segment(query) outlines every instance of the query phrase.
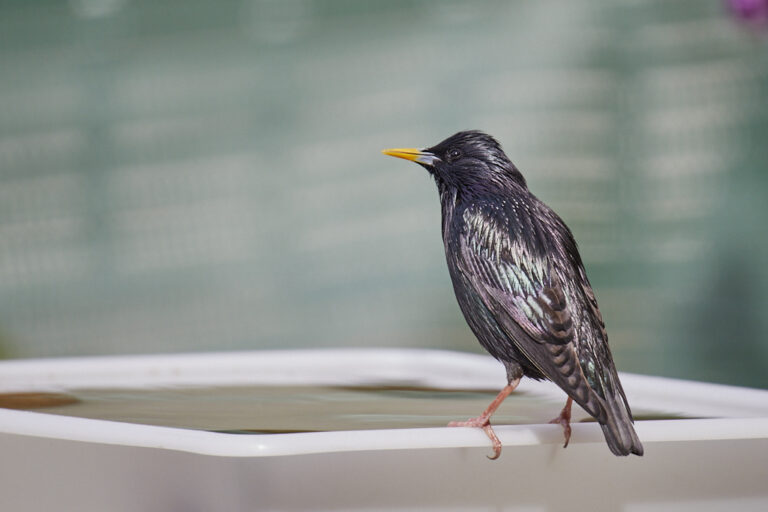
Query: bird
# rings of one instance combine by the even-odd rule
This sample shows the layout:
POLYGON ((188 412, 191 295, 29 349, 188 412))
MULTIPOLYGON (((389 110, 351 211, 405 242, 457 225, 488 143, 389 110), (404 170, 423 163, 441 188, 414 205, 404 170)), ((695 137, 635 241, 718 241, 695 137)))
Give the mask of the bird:
POLYGON ((458 132, 434 146, 423 149, 411 148, 384 149, 383 154, 412 161, 425 168, 436 183, 441 204, 442 234, 449 273, 458 304, 470 328, 484 349, 505 366, 507 383, 481 415, 466 421, 452 421, 448 426, 482 428, 491 440, 495 459, 501 455, 501 444, 490 423, 490 417, 525 377, 552 381, 567 394, 566 403, 558 416, 550 422, 562 425, 566 448, 571 436, 571 408, 574 401, 599 422, 609 449, 616 456, 642 455, 644 450, 634 428, 634 419, 611 354, 605 325, 572 232, 555 212, 529 190, 524 176, 509 159, 496 139, 480 130, 458 132))

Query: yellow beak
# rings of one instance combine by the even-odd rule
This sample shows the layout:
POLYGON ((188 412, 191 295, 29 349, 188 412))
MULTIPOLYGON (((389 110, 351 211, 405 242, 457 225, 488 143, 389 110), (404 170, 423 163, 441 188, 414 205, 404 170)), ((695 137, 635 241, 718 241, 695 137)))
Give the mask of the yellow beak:
POLYGON ((382 150, 383 154, 408 160, 427 165, 433 165, 437 158, 435 155, 429 152, 415 148, 395 148, 382 150))

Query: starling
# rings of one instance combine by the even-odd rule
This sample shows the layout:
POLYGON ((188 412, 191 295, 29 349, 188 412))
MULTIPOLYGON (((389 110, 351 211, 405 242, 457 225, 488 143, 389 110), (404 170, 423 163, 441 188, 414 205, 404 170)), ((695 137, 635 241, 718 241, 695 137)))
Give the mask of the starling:
POLYGON ((456 134, 434 146, 423 150, 411 148, 383 150, 385 154, 416 162, 427 169, 437 184, 442 208, 442 232, 447 262, 456 298, 467 322, 483 347, 506 367, 507 384, 480 417, 448 425, 482 427, 493 443, 495 460, 501 453, 501 445, 490 424, 491 415, 524 377, 552 380, 569 396, 559 416, 551 422, 563 425, 566 447, 570 437, 571 404, 575 401, 600 423, 608 446, 615 455, 643 454, 643 448, 633 427, 633 418, 610 352, 605 326, 571 231, 557 214, 529 191, 525 179, 494 138, 480 131, 464 131, 456 134))

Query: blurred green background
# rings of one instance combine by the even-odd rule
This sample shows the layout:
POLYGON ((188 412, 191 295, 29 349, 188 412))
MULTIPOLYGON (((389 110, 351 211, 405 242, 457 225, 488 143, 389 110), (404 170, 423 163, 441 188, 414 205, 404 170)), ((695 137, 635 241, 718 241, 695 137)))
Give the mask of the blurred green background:
POLYGON ((768 387, 768 45, 764 36, 737 23, 718 0, 403 1, 299 0, 135 0, 5 1, 0 1, 0 356, 18 358, 76 355, 316 347, 427 347, 481 352, 455 304, 444 260, 436 189, 422 168, 379 154, 387 146, 429 146, 457 131, 476 127, 495 135, 527 177, 531 190, 557 210, 575 232, 604 315, 618 367, 631 372, 768 387))

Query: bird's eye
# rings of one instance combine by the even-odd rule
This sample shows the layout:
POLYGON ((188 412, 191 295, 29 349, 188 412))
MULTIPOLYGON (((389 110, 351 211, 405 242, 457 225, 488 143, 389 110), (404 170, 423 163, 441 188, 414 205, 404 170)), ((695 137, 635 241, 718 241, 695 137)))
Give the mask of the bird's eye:
POLYGON ((462 156, 462 152, 458 149, 456 148, 452 148, 448 150, 446 154, 446 158, 448 162, 452 162, 457 160, 462 156))

